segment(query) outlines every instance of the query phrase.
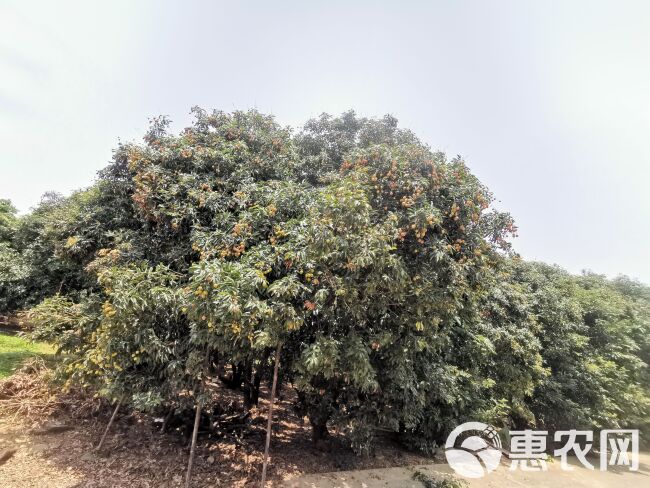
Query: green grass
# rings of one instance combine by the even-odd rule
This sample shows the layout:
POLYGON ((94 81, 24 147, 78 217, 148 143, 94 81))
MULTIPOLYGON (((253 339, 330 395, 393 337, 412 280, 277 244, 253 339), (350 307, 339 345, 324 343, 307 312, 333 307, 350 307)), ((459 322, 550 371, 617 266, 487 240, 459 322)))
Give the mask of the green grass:
POLYGON ((54 354, 54 350, 50 345, 42 343, 33 343, 21 337, 9 334, 4 332, 0 332, 0 378, 7 377, 27 359, 36 356, 49 357, 54 354))

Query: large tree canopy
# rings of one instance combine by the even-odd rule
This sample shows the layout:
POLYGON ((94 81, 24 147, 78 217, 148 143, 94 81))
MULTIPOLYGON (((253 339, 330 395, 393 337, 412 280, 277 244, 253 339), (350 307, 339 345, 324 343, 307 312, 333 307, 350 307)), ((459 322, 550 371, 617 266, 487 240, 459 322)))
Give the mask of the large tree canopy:
POLYGON ((462 420, 481 419, 506 427, 639 425, 648 413, 649 292, 639 283, 590 275, 575 277, 548 266, 523 263, 511 252, 509 238, 517 231, 509 215, 492 209, 492 196, 461 160, 432 150, 390 116, 367 120, 349 112, 337 118, 325 115, 310 121, 297 134, 256 111, 228 113, 194 110, 195 122, 178 135, 170 134, 166 118, 155 119, 142 144, 121 144, 94 186, 66 198, 47 198, 35 211, 0 228, 23 268, 1 290, 4 308, 31 305, 50 295, 30 312, 36 337, 54 342, 65 355, 61 376, 142 410, 184 409, 204 375, 220 376, 229 387, 241 389, 248 405, 256 403, 261 381, 268 376, 270 351, 282 345, 281 372, 297 391, 297 407, 308 416, 318 441, 334 426, 345 432, 356 451, 368 452, 377 428, 390 430, 410 444, 428 450, 462 420), (22 299, 6 298, 10 289, 21 290, 22 299))

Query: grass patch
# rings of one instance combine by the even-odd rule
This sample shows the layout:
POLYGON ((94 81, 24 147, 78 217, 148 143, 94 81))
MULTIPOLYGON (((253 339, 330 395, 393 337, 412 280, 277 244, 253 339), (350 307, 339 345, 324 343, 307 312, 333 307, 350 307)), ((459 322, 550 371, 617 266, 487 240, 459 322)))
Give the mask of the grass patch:
POLYGON ((34 356, 40 356, 46 359, 51 358, 54 354, 54 348, 48 344, 31 342, 22 337, 3 332, 0 332, 0 378, 7 377, 27 359, 34 356))
POLYGON ((468 484, 461 480, 441 474, 439 478, 434 478, 425 474, 420 471, 415 471, 412 476, 412 480, 421 482, 424 488, 468 488, 468 484))

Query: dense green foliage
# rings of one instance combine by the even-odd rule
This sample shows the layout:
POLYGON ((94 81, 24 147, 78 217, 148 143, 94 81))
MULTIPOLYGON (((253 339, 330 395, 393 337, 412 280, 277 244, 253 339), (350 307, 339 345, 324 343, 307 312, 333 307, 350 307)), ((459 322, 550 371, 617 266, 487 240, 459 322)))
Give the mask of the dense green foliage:
POLYGON ((537 388, 530 404, 538 423, 552 429, 567 429, 577 425, 592 428, 607 426, 618 428, 626 425, 641 426, 648 423, 649 400, 647 367, 650 347, 649 322, 650 289, 625 278, 620 278, 610 282, 597 275, 571 276, 557 268, 541 264, 519 265, 513 278, 525 286, 531 299, 531 304, 541 326, 539 335, 545 362, 551 373, 537 388))
POLYGON ((0 313, 16 309, 23 305, 23 298, 27 293, 25 285, 29 273, 28 264, 21 254, 14 246, 13 240, 18 224, 18 220, 16 216, 16 210, 8 200, 0 200, 0 313))
POLYGON ((344 432, 357 452, 369 452, 377 429, 390 430, 410 445, 429 450, 459 423, 473 418, 506 427, 589 428, 647 425, 649 407, 650 289, 624 278, 611 281, 596 275, 572 276, 555 267, 521 261, 511 252, 508 238, 517 232, 510 217, 491 208, 492 196, 459 158, 451 159, 431 150, 389 116, 379 120, 358 118, 351 111, 336 119, 325 115, 308 122, 297 135, 258 112, 210 113, 195 108, 195 122, 178 135, 169 134, 167 119, 156 119, 142 144, 122 144, 93 187, 64 198, 49 195, 31 214, 18 218, 7 202, 0 209, 0 309, 29 308, 35 338, 52 342, 65 357, 59 374, 100 394, 148 411, 182 410, 202 398, 200 379, 218 376, 227 387, 240 389, 248 407, 256 403, 261 382, 270 376, 272 351, 281 344, 281 373, 297 392, 296 407, 310 419, 316 441, 334 427, 344 432))

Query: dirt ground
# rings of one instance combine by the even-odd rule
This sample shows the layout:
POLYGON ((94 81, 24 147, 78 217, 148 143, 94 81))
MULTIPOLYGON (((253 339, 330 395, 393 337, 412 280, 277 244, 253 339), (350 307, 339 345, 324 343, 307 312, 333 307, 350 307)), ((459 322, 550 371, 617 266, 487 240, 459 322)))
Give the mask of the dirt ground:
MULTIPOLYGON (((159 488, 183 486, 189 450, 186 439, 179 428, 163 435, 153 417, 126 411, 119 413, 101 452, 94 451, 111 414, 110 406, 81 395, 66 397, 46 386, 37 372, 19 374, 0 381, 0 486, 4 488, 93 488, 138 487, 159 488), (13 454, 3 465, 3 454, 13 454)), ((269 487, 302 488, 420 488, 434 485, 413 479, 415 475, 433 480, 452 475, 451 468, 440 460, 407 451, 387 438, 381 439, 374 456, 365 458, 355 456, 335 432, 329 445, 314 446, 309 425, 291 409, 292 398, 288 395, 277 407, 269 469, 269 487)), ((192 487, 259 487, 268 403, 262 399, 258 408, 254 408, 246 421, 227 424, 217 432, 205 433, 199 439, 192 481, 192 487)), ((506 486, 542 488, 612 488, 622 486, 629 488, 650 488, 650 453, 641 453, 640 469, 636 474, 626 470, 590 471, 577 464, 573 472, 562 471, 557 463, 550 463, 547 473, 510 472, 505 457, 496 471, 478 480, 468 480, 469 488, 493 488, 506 486)), ((243 408, 240 393, 224 389, 218 393, 227 407, 226 417, 237 417, 243 408)), ((268 393, 265 389, 261 394, 265 399, 268 393)))
MULTIPOLYGON (((469 488, 499 488, 503 487, 524 488, 620 488, 650 488, 650 452, 640 453, 640 463, 639 470, 635 472, 620 467, 602 472, 598 470, 590 470, 570 459, 570 464, 574 467, 574 471, 565 471, 560 468, 559 462, 550 463, 547 472, 535 472, 509 471, 508 461, 504 461, 495 471, 480 479, 463 479, 469 488)), ((423 488, 423 483, 415 479, 418 473, 434 480, 452 477, 453 471, 448 464, 429 464, 425 465, 308 475, 284 482, 284 488, 423 488)))
MULTIPOLYGON (((49 416, 30 415, 26 403, 22 405, 20 415, 8 415, 5 410, 0 418, 0 457, 5 450, 17 450, 0 469, 0 484, 3 488, 124 487, 174 487, 183 485, 189 449, 186 440, 178 430, 162 435, 151 417, 129 412, 119 413, 101 452, 94 451, 111 413, 110 407, 94 401, 83 407, 52 407, 49 416)), ((432 458, 405 451, 388 439, 382 441, 373 457, 359 458, 350 451, 336 434, 328 445, 315 446, 312 442, 310 425, 293 412, 290 398, 284 398, 276 409, 268 486, 277 486, 305 474, 423 464, 433 462, 432 458)), ((234 428, 217 438, 199 437, 193 473, 193 487, 240 487, 259 486, 265 435, 267 400, 260 400, 259 407, 252 410, 244 428, 234 428)), ((239 394, 230 390, 219 393, 235 412, 241 409, 239 394)), ((0 390, 0 407, 7 398, 0 390)), ((266 397, 269 392, 263 391, 261 396, 266 397)))

